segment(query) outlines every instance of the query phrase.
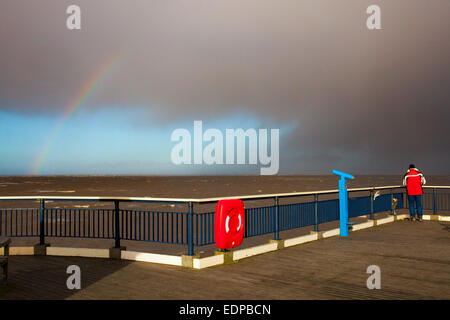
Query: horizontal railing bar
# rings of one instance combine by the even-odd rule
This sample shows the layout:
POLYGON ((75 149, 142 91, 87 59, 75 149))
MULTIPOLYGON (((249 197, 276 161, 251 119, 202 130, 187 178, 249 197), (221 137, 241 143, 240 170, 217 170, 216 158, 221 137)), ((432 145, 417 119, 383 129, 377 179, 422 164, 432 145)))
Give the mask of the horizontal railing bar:
POLYGON ((115 197, 109 196, 101 197, 79 196, 68 197, 66 196, 0 196, 0 200, 42 200, 40 199, 47 200, 70 201, 115 201, 115 200, 127 202, 153 202, 164 203, 162 202, 173 203, 198 202, 199 199, 172 198, 162 198, 140 197, 115 197))
POLYGON ((450 189, 450 186, 429 186, 425 185, 421 187, 425 188, 429 188, 444 189, 450 189))
MULTIPOLYGON (((264 199, 278 197, 291 197, 312 195, 319 194, 328 194, 337 193, 340 191, 337 189, 330 190, 311 191, 303 192, 286 193, 270 194, 257 195, 241 196, 234 196, 224 197, 210 198, 198 199, 198 202, 213 202, 221 200, 234 199, 248 200, 253 199, 264 199)), ((375 190, 389 189, 398 188, 403 188, 403 186, 396 185, 396 186, 371 187, 362 188, 358 188, 348 189, 348 192, 356 191, 375 190)))
MULTIPOLYGON (((30 207, 23 208, 19 208, 13 207, 15 208, 0 208, 0 210, 34 210, 38 211, 41 209, 39 208, 28 208, 30 207)), ((68 207, 67 209, 69 209, 68 207)))
MULTIPOLYGON (((141 197, 119 197, 107 196, 101 197, 79 196, 68 197, 66 196, 0 196, 0 201, 17 200, 47 200, 70 201, 108 201, 141 202, 176 203, 186 203, 190 202, 199 203, 204 203, 213 202, 221 200, 234 199, 248 200, 255 199, 266 199, 276 197, 291 197, 312 195, 319 194, 327 194, 338 193, 339 189, 333 189, 331 190, 323 190, 300 192, 253 195, 234 196, 207 198, 163 198, 141 197)), ((348 189, 348 192, 391 189, 400 188, 404 188, 404 186, 398 185, 392 186, 369 187, 357 188, 352 188, 348 189)), ((450 189, 450 186, 422 186, 425 188, 450 189)))

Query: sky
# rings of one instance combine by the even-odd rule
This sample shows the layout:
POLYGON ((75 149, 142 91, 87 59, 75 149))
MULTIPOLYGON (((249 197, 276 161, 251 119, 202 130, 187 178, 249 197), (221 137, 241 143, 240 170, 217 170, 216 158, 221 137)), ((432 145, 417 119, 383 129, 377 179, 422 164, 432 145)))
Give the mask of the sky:
POLYGON ((37 0, 2 0, 0 4, 0 175, 103 174, 260 174, 260 164, 230 165, 176 165, 171 162, 171 150, 176 144, 170 137, 175 128, 184 128, 192 132, 194 121, 202 121, 204 128, 231 129, 280 129, 278 174, 329 174, 335 169, 355 174, 401 174, 411 162, 428 174, 449 174, 450 146, 449 124, 450 114, 450 1, 399 0, 395 1, 366 0, 132 0, 128 1, 108 0, 37 0), (74 3, 81 8, 81 30, 68 30, 66 8, 74 3), (377 4, 381 10, 381 30, 369 30, 366 25, 368 5, 377 4))

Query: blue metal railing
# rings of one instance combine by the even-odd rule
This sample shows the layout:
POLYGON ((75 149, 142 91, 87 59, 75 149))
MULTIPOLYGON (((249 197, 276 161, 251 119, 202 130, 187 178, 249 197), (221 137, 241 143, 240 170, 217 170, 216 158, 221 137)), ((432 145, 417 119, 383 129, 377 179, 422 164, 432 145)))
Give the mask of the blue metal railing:
POLYGON ((301 227, 310 226, 315 224, 315 202, 308 202, 306 203, 286 204, 280 206, 280 231, 282 231, 299 228, 301 227))
MULTIPOLYGON (((278 206, 279 218, 279 227, 278 232, 329 222, 335 221, 339 220, 339 199, 332 199, 318 201, 318 220, 316 223, 315 214, 315 202, 306 202, 280 205, 278 206)), ((276 205, 268 206, 245 209, 245 224, 244 237, 247 238, 276 232, 276 205)), ((371 196, 351 198, 349 200, 349 218, 389 211, 391 210, 391 194, 386 194, 378 197, 374 202, 375 206, 373 211, 371 211, 371 196)), ((209 230, 207 239, 205 242, 205 234, 201 232, 205 227, 205 223, 200 220, 199 229, 200 233, 203 234, 202 241, 195 241, 195 246, 200 246, 214 243, 214 212, 209 212, 200 216, 207 215, 212 218, 206 228, 209 230)), ((394 193, 393 195, 398 201, 396 209, 403 209, 403 193, 394 193)))
MULTIPOLYGON (((114 209, 46 208, 46 199, 40 199, 40 208, 12 208, 0 209, 0 236, 11 237, 38 237, 43 245, 46 237, 61 237, 115 240, 115 246, 120 247, 120 240, 127 240, 180 245, 188 245, 188 255, 194 255, 194 247, 214 244, 214 212, 194 212, 194 201, 187 201, 187 211, 130 210, 125 208, 120 208, 120 203, 127 201, 122 199, 108 199, 114 203, 114 209)), ((274 199, 274 205, 245 208, 245 224, 244 237, 248 238, 267 234, 274 234, 274 239, 279 239, 279 232, 313 225, 316 232, 320 224, 339 220, 339 199, 320 199, 324 194, 328 198, 337 191, 319 193, 311 193, 300 195, 269 195, 265 197, 246 197, 244 201, 251 201, 263 199, 274 199), (314 196, 313 201, 293 200, 294 203, 280 204, 281 198, 301 198, 314 196)), ((370 196, 352 197, 349 192, 349 218, 368 215, 373 219, 374 213, 393 211, 392 198, 397 199, 396 209, 408 208, 404 191, 394 193, 392 189, 373 200, 374 188, 369 190, 370 196)), ((432 210, 435 214, 440 210, 450 210, 450 193, 433 191, 425 192, 423 198, 424 210, 432 210)), ((204 203, 212 203, 216 201, 211 200, 204 203)), ((65 201, 72 201, 70 197, 65 201)))
POLYGON ((333 221, 339 220, 339 199, 334 199, 330 200, 318 201, 318 222, 319 224, 333 221))
POLYGON ((120 240, 130 240, 174 244, 185 244, 187 243, 185 227, 186 226, 187 214, 182 212, 148 211, 146 210, 120 210, 120 240))
POLYGON ((114 219, 114 210, 102 209, 64 209, 46 208, 44 216, 44 235, 47 237, 63 237, 86 238, 111 239, 113 236, 114 231, 113 227, 114 219))
POLYGON ((244 237, 252 237, 275 232, 275 206, 266 206, 262 207, 245 209, 245 215, 246 219, 245 224, 244 237))
POLYGON ((422 199, 423 210, 449 210, 450 206, 450 193, 425 192, 424 193, 422 199))

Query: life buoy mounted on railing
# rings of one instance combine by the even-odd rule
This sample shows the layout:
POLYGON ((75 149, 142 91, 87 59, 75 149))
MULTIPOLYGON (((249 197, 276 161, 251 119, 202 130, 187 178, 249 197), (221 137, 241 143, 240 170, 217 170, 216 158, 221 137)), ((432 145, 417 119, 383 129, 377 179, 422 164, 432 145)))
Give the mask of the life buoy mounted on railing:
POLYGON ((230 200, 220 200, 217 202, 215 214, 215 242, 217 247, 221 249, 229 249, 241 245, 243 239, 245 223, 244 214, 244 206, 242 200, 236 199, 232 199, 230 200))

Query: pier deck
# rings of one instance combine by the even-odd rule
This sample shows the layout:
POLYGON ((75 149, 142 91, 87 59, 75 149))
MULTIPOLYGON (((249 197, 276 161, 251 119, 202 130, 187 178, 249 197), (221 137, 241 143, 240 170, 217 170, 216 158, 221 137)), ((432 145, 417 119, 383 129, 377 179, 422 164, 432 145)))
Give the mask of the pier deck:
POLYGON ((345 238, 333 237, 246 259, 238 263, 199 270, 140 262, 103 259, 68 257, 10 256, 9 286, 0 290, 0 299, 450 299, 450 223, 433 221, 416 222, 401 221, 355 232, 345 238), (66 268, 73 263, 81 268, 82 290, 72 290, 66 289, 66 268), (378 265, 381 270, 381 290, 369 290, 366 286, 367 275, 366 270, 369 265, 378 265))

